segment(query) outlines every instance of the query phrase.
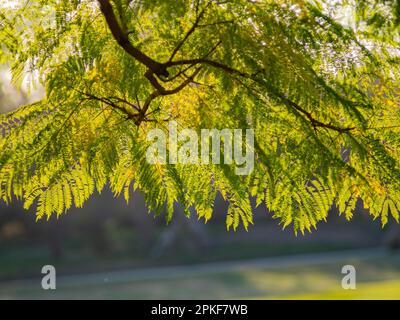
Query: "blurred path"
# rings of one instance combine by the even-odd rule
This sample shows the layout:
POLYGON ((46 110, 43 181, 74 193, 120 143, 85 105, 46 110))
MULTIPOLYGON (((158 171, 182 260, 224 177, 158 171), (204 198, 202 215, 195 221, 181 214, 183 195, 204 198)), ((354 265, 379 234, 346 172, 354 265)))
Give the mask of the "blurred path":
MULTIPOLYGON (((169 279, 202 275, 219 274, 227 272, 231 272, 249 270, 257 268, 272 269, 334 263, 339 261, 356 259, 361 260, 373 259, 382 257, 386 257, 390 255, 390 251, 384 248, 375 248, 324 253, 283 256, 239 261, 231 261, 179 266, 136 269, 97 273, 62 276, 57 276, 57 284, 65 287, 81 285, 93 285, 107 283, 124 283, 132 281, 139 281, 163 279, 169 279)), ((27 279, 0 283, 0 287, 12 285, 28 285, 32 283, 38 283, 38 279, 27 279)))

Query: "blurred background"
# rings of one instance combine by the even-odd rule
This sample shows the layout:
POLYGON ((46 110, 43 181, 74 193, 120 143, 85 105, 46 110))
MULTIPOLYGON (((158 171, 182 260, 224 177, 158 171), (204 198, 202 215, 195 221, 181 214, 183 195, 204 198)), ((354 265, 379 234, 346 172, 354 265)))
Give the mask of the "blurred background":
MULTIPOLYGON (((392 221, 382 229, 379 221, 374 221, 359 203, 353 220, 349 222, 332 210, 326 223, 319 224, 318 229, 309 234, 295 236, 291 227, 283 230, 262 205, 254 211, 255 224, 247 231, 227 232, 225 222, 226 205, 221 198, 216 202, 213 217, 207 224, 193 216, 189 219, 177 211, 171 223, 167 226, 162 215, 156 218, 147 212, 142 195, 135 193, 127 205, 123 199, 115 199, 108 189, 101 194, 92 197, 82 209, 72 209, 60 217, 36 222, 34 212, 22 210, 22 203, 0 204, 0 299, 266 299, 270 298, 281 299, 400 299, 400 227, 392 221), (57 272, 57 290, 43 290, 41 286, 41 270, 44 265, 54 265, 57 272), (357 290, 342 290, 342 266, 352 264, 357 272, 357 290)), ((44 91, 36 87, 28 96, 26 85, 17 90, 11 83, 11 76, 4 67, 0 72, 0 113, 4 113, 20 105, 40 99, 44 91)))

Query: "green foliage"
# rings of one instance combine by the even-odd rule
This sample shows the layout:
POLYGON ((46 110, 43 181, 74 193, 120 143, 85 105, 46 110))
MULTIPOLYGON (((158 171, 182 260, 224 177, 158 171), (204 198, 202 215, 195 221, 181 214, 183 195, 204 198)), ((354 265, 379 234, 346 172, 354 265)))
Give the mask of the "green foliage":
POLYGON ((251 197, 259 206, 262 202, 285 227, 292 224, 296 232, 315 229, 317 222, 327 219, 328 211, 334 207, 349 220, 359 199, 385 225, 390 215, 398 222, 400 205, 400 118, 398 93, 399 65, 398 40, 399 2, 375 1, 307 1, 233 0, 229 1, 177 0, 106 1, 22 0, 15 6, 0 6, 0 62, 10 64, 16 85, 29 74, 33 84, 38 81, 46 87, 46 94, 43 100, 0 116, 0 198, 6 202, 22 198, 26 210, 35 204, 37 219, 62 214, 72 206, 81 207, 96 190, 100 193, 108 183, 116 196, 123 195, 127 201, 132 190, 143 191, 149 211, 158 214, 166 212, 167 222, 172 218, 175 203, 179 202, 188 216, 193 211, 207 222, 212 216, 214 199, 219 192, 228 203, 227 227, 235 229, 241 224, 246 228, 253 223, 251 197), (255 132, 255 168, 249 176, 236 176, 231 165, 152 165, 146 161, 146 133, 152 128, 166 128, 165 119, 174 119, 184 128, 253 128, 255 132), (142 61, 137 52, 144 53, 151 61, 142 61), (113 17, 119 28, 111 27, 113 17))

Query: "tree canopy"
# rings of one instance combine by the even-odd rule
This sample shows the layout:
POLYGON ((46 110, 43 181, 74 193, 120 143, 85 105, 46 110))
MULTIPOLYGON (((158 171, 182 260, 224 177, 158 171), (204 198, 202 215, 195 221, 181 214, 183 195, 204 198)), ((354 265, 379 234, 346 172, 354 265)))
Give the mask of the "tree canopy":
POLYGON ((7 203, 15 199, 23 199, 26 210, 35 204, 37 219, 62 214, 73 205, 80 208, 95 191, 101 192, 108 183, 116 196, 123 195, 128 202, 130 191, 138 189, 144 194, 149 211, 157 215, 165 212, 168 222, 172 217, 175 203, 180 203, 186 215, 196 212, 199 218, 210 219, 218 192, 229 204, 226 221, 228 229, 253 223, 251 198, 257 206, 264 202, 269 212, 285 226, 292 224, 296 232, 314 229, 318 221, 326 220, 329 209, 334 207, 349 220, 359 199, 384 226, 391 215, 398 222, 400 206, 400 176, 399 41, 400 1, 368 0, 106 0, 18 0, 0 5, 0 62, 11 68, 15 85, 27 79, 31 86, 43 84, 46 94, 42 100, 0 115, 0 198, 7 203), (168 120, 175 120, 181 128, 241 128, 254 130, 254 170, 248 175, 238 176, 230 164, 151 164, 146 161, 147 133, 154 128, 165 128, 168 120))

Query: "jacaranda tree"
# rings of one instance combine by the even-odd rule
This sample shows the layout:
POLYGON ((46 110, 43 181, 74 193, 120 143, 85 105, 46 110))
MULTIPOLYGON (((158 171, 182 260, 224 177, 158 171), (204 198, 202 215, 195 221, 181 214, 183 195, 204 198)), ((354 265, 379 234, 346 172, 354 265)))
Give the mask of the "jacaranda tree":
POLYGON ((383 225, 392 217, 399 221, 400 199, 400 178, 399 39, 400 1, 368 0, 97 0, 21 0, 0 2, 0 62, 11 68, 15 85, 27 78, 32 86, 40 82, 45 88, 45 98, 0 116, 0 198, 6 202, 22 198, 26 210, 35 204, 37 219, 62 214, 73 205, 80 208, 95 191, 101 192, 108 184, 117 197, 122 193, 128 201, 130 191, 138 189, 144 194, 149 211, 155 214, 166 212, 167 220, 172 218, 175 203, 179 203, 187 215, 194 211, 207 221, 212 215, 214 201, 218 192, 229 204, 226 223, 235 230, 241 223, 246 229, 252 222, 252 198, 257 206, 264 202, 268 210, 286 226, 292 224, 296 232, 310 230, 334 207, 349 220, 359 199, 375 218, 380 217, 383 225), (167 127, 169 120, 175 120, 180 128, 254 129, 254 148, 254 169, 247 175, 235 175, 235 164, 151 164, 146 158, 148 130, 167 127))

